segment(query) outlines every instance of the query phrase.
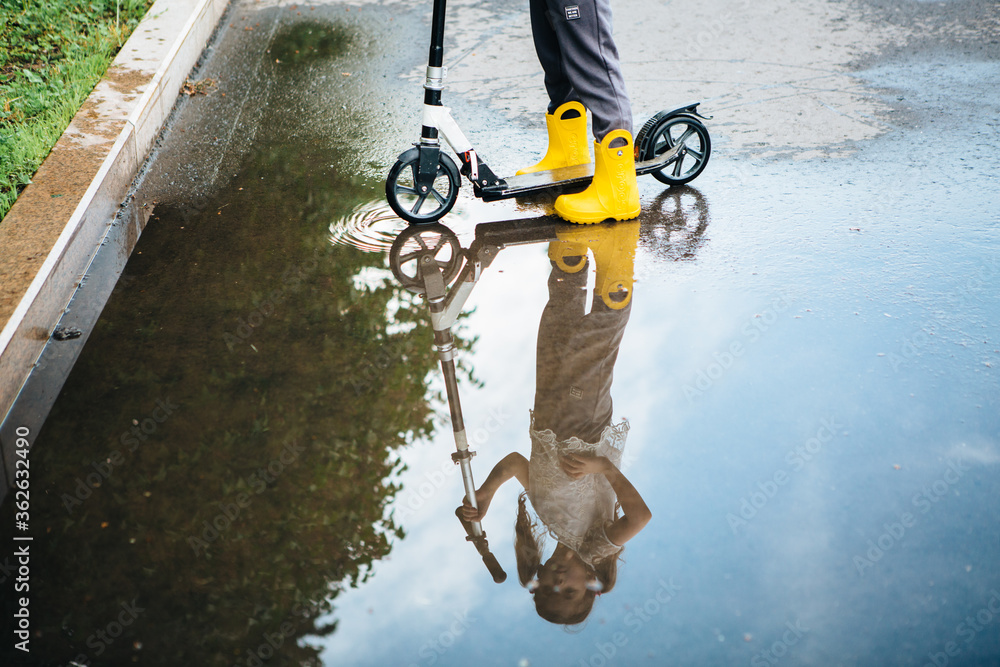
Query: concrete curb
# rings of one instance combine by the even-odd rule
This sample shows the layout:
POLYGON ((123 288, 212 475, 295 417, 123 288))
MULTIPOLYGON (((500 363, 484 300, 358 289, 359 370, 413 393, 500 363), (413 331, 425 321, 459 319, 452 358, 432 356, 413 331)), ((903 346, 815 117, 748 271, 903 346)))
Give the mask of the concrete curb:
MULTIPOLYGON (((137 27, 36 174, 31 185, 25 189, 0 226, 0 319, 5 322, 0 335, 0 416, 6 416, 91 263, 185 83, 230 0, 157 0, 137 27)), ((6 470, 2 477, 10 479, 14 442, 1 442, 6 470)), ((0 481, 0 497, 4 496, 6 484, 0 481)))

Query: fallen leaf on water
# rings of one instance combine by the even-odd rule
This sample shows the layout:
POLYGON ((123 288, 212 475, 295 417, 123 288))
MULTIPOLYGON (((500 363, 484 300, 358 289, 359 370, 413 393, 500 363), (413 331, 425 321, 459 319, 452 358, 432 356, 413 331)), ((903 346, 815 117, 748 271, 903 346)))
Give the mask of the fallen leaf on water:
POLYGON ((181 92, 188 96, 203 95, 207 95, 209 90, 216 86, 216 80, 212 79, 194 80, 188 79, 182 87, 181 92))

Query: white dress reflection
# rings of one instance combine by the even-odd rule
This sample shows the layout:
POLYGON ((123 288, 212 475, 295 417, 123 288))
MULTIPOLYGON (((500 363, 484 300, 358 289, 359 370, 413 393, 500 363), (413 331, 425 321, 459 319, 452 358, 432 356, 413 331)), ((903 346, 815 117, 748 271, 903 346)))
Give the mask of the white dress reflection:
POLYGON ((519 498, 515 532, 515 547, 519 582, 532 592, 537 614, 550 622, 571 625, 585 621, 597 596, 613 589, 623 545, 646 525, 652 516, 643 499, 619 469, 628 429, 627 421, 612 423, 611 386, 614 366, 631 309, 632 269, 639 228, 637 223, 621 223, 562 231, 548 249, 553 268, 548 281, 549 299, 539 325, 536 367, 536 391, 530 426, 531 460, 514 451, 499 462, 476 493, 478 511, 464 507, 467 520, 482 520, 498 487, 513 477, 526 489, 519 498), (586 312, 587 248, 594 254, 597 276, 590 312, 586 312), (542 564, 542 553, 546 533, 558 542, 552 555, 542 564), (532 521, 525 502, 529 500, 540 522, 532 521))

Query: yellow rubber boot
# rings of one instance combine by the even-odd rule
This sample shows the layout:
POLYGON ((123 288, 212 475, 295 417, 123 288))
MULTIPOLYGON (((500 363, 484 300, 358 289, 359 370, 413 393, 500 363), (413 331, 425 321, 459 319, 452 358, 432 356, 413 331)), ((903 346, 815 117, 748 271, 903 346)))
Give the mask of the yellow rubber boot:
POLYGON ((545 115, 548 137, 548 148, 546 154, 540 162, 533 166, 522 169, 515 173, 518 175, 589 163, 591 158, 588 148, 586 110, 580 102, 570 101, 558 107, 554 113, 545 115), (580 115, 570 118, 562 118, 568 111, 575 111, 580 115))
POLYGON ((567 221, 580 224, 600 223, 607 219, 628 220, 637 217, 641 211, 636 178, 633 139, 627 130, 614 130, 605 136, 601 143, 595 142, 595 172, 593 180, 586 190, 579 193, 562 195, 557 198, 554 207, 557 214, 567 221), (615 148, 608 147, 616 139, 625 139, 626 145, 615 148))
MULTIPOLYGON (((586 254, 588 249, 593 253, 596 270, 595 291, 610 309, 622 309, 631 301, 634 279, 634 259, 639 238, 640 224, 637 220, 593 227, 557 231, 557 241, 550 244, 549 255, 558 264, 568 258, 586 254)), ((582 260, 571 268, 570 273, 578 271, 584 264, 582 260)))

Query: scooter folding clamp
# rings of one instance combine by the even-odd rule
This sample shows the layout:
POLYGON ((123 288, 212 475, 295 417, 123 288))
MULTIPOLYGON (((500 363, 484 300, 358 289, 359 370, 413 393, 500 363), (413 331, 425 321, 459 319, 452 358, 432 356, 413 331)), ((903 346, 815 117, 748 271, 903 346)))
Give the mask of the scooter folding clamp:
POLYGON ((443 82, 447 75, 447 68, 443 66, 439 67, 428 66, 426 70, 426 78, 424 88, 430 90, 443 90, 443 82))
POLYGON ((475 451, 467 449, 462 450, 454 452, 450 455, 452 459, 455 464, 460 464, 462 460, 470 459, 477 455, 475 451))
POLYGON ((455 350, 453 347, 437 346, 433 346, 437 349, 439 356, 440 360, 445 362, 453 360, 455 357, 455 350))

